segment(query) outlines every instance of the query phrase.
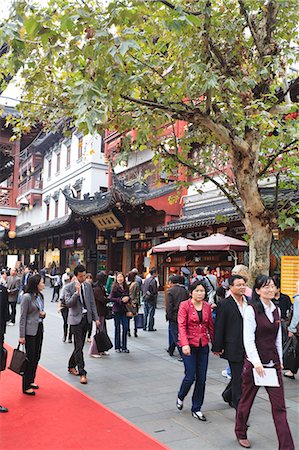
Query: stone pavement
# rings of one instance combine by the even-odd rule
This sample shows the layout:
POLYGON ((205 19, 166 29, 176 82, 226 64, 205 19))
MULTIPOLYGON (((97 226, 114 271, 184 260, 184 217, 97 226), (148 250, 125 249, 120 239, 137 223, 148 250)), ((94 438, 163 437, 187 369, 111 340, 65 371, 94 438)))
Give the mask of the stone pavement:
MULTIPOLYGON (((138 337, 127 338, 130 354, 116 354, 112 348, 108 357, 92 358, 87 355, 89 343, 85 344, 85 357, 89 383, 84 386, 80 385, 78 378, 67 373, 67 362, 73 348, 72 344, 62 342, 62 318, 57 312, 57 303, 50 303, 51 290, 48 286, 44 292, 47 313, 41 363, 46 368, 70 384, 81 390, 131 422, 174 450, 208 450, 240 448, 234 436, 234 411, 222 401, 221 394, 227 381, 220 373, 226 366, 226 362, 210 354, 210 358, 207 379, 205 401, 202 409, 207 418, 207 422, 199 422, 191 416, 191 394, 185 399, 183 411, 179 412, 175 407, 176 394, 183 376, 183 364, 174 357, 170 358, 166 351, 168 336, 162 295, 159 299, 155 326, 159 331, 152 333, 139 330, 138 337)), ((248 436, 252 443, 252 447, 258 450, 278 448, 277 440, 266 390, 261 388, 256 398, 250 418, 250 425, 248 436)), ((299 376, 294 380, 284 380, 288 417, 296 446, 299 441, 298 427, 299 421, 299 376)), ((15 348, 18 338, 18 325, 7 329, 6 342, 15 348)), ((107 321, 109 334, 112 341, 114 328, 112 320, 107 321)))

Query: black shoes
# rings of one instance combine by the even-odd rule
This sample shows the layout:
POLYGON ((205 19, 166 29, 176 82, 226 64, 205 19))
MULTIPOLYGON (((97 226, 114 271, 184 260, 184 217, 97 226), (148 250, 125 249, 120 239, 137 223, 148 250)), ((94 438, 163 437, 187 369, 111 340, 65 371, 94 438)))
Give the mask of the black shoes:
POLYGON ((36 384, 34 383, 30 385, 32 389, 37 390, 39 389, 39 386, 36 384))
POLYGON ((158 330, 156 329, 148 329, 148 331, 154 332, 158 330))
POLYGON ((8 408, 1 406, 0 407, 0 413, 4 413, 8 412, 8 408))
POLYGON ((115 349, 116 354, 117 353, 121 353, 121 350, 119 349, 115 349))
POLYGON ((181 411, 183 408, 183 401, 178 398, 177 397, 176 404, 177 409, 181 411))
POLYGON ((25 390, 24 389, 23 394, 31 396, 35 396, 35 393, 33 389, 31 388, 32 389, 25 390))
POLYGON ((129 353, 131 352, 127 349, 122 349, 122 353, 129 353))
POLYGON ((201 411, 196 411, 198 412, 192 412, 192 416, 197 419, 201 421, 206 421, 206 417, 204 415, 201 411))
POLYGON ((137 331, 134 331, 134 337, 138 337, 137 331))

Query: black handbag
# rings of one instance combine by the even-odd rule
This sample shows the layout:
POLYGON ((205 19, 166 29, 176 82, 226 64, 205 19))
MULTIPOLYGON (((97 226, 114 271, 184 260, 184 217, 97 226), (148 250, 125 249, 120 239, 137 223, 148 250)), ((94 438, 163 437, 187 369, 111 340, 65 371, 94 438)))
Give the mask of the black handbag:
POLYGON ((94 335, 94 339, 96 343, 97 349, 99 353, 104 352, 110 350, 113 346, 113 345, 109 337, 105 331, 99 331, 94 335))
POLYGON ((297 341, 296 337, 289 337, 284 346, 283 347, 283 363, 284 369, 288 369, 292 372, 296 372, 297 367, 296 356, 297 348, 296 350, 297 345, 297 341))
POLYGON ((6 348, 2 347, 1 349, 0 356, 0 371, 4 371, 6 369, 7 357, 7 352, 6 348))
POLYGON ((24 374, 26 362, 27 361, 26 354, 24 351, 20 350, 20 343, 17 348, 13 350, 13 353, 12 358, 8 367, 11 370, 17 374, 22 375, 24 374))

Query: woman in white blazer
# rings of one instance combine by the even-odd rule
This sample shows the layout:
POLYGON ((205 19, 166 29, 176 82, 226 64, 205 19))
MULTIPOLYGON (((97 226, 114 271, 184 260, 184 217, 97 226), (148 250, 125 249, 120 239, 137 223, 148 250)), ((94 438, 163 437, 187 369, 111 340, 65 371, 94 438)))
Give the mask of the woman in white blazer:
POLYGON ((45 286, 42 277, 38 274, 30 277, 26 288, 26 292, 23 296, 21 302, 21 312, 19 330, 19 343, 25 345, 27 360, 23 377, 23 393, 31 396, 35 395, 35 390, 39 388, 35 381, 37 366, 40 358, 43 338, 43 321, 46 315, 44 308, 44 299, 42 292, 45 286))

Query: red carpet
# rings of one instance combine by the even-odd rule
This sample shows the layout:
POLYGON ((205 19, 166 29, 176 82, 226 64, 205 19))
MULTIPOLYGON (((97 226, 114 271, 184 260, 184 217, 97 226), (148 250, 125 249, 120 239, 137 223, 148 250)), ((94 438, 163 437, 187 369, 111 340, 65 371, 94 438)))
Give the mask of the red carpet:
MULTIPOLYGON (((104 450, 122 449, 155 450, 167 449, 167 447, 155 440, 144 432, 91 398, 46 370, 39 366, 37 376, 37 380, 40 387, 35 397, 24 396, 21 391, 21 377, 8 370, 1 373, 0 386, 0 404, 9 408, 9 413, 0 413, 0 450, 29 450, 33 449, 46 450, 74 449, 79 450, 99 449, 104 450)), ((9 362, 11 357, 11 349, 10 349, 9 362)))

